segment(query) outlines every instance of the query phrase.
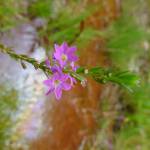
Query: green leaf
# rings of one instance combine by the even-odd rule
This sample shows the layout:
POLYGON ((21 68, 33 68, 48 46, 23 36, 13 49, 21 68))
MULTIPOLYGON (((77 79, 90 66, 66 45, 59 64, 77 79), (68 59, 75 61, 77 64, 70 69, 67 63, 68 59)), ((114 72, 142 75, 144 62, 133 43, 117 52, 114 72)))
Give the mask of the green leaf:
POLYGON ((79 67, 76 71, 76 73, 84 73, 85 68, 83 67, 79 67))
POLYGON ((89 70, 89 74, 94 75, 102 75, 100 74, 104 73, 104 69, 100 67, 95 67, 90 69, 89 70))
POLYGON ((109 79, 109 81, 111 81, 117 83, 122 86, 126 88, 130 91, 132 92, 134 87, 137 86, 138 86, 140 79, 137 75, 132 73, 128 71, 123 71, 125 72, 120 72, 113 74, 112 75, 109 79))

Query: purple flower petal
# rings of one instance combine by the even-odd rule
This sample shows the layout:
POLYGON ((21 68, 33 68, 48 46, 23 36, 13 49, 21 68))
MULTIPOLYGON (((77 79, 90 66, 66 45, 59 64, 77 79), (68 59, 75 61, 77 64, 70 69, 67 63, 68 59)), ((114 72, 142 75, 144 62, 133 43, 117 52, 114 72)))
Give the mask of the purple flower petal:
POLYGON ((56 65, 51 67, 51 71, 54 73, 59 72, 57 73, 62 73, 62 69, 60 68, 61 67, 56 65))
POLYGON ((71 65, 72 70, 75 71, 76 71, 78 67, 77 65, 76 67, 74 62, 71 62, 70 67, 71 65))
POLYGON ((54 45, 55 50, 59 49, 59 45, 55 44, 54 45))
POLYGON ((51 79, 46 79, 48 80, 44 80, 43 83, 47 86, 51 86, 52 82, 51 79))
POLYGON ((77 50, 76 46, 71 46, 69 49, 69 51, 74 52, 77 50))
POLYGON ((59 86, 55 89, 54 93, 55 92, 56 99, 59 100, 61 98, 62 94, 62 90, 60 86, 59 86))
POLYGON ((50 68, 51 68, 50 62, 48 58, 47 58, 45 62, 46 66, 50 68))
POLYGON ((76 79, 70 76, 69 77, 71 83, 71 87, 72 86, 77 83, 76 79))
POLYGON ((78 57, 74 55, 70 55, 69 60, 75 62, 78 60, 78 57))
POLYGON ((49 94, 54 91, 54 88, 50 88, 46 93, 46 95, 50 95, 49 94))
POLYGON ((71 89, 71 85, 68 83, 63 83, 62 85, 63 89, 67 91, 71 89))
POLYGON ((78 57, 75 55, 76 47, 74 46, 69 47, 67 43, 65 42, 63 43, 59 46, 55 44, 55 47, 54 45, 55 51, 54 56, 55 58, 58 62, 63 69, 68 64, 72 62, 74 62, 78 60, 78 57))

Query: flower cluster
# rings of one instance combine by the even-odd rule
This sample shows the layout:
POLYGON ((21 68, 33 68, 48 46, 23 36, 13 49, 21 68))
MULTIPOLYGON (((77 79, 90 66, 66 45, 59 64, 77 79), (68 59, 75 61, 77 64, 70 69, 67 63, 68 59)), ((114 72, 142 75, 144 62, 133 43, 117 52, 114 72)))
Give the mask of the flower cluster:
POLYGON ((49 59, 46 60, 46 66, 51 70, 52 74, 48 79, 44 81, 44 83, 48 88, 47 95, 51 93, 52 92, 54 92, 55 95, 57 100, 58 100, 61 98, 62 94, 62 90, 63 90, 67 91, 71 89, 74 84, 76 83, 76 79, 74 77, 73 78, 69 72, 70 71, 71 73, 72 71, 75 72, 77 68, 77 67, 75 64, 75 63, 78 59, 79 58, 75 55, 76 49, 76 47, 74 46, 69 47, 67 43, 65 41, 64 43, 59 46, 60 45, 55 44, 54 48, 55 50, 53 54, 53 57, 51 63, 49 59), (70 70, 69 71, 65 71, 65 70, 70 70))

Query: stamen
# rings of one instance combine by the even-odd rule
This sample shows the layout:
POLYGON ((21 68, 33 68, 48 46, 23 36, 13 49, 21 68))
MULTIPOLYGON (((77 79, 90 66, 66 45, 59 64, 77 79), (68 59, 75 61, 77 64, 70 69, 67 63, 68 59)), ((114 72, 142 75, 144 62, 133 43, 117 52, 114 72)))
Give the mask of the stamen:
POLYGON ((54 82, 55 86, 59 85, 60 81, 59 80, 55 80, 54 82))
POLYGON ((68 59, 67 56, 68 55, 62 54, 61 58, 64 62, 65 61, 68 59))

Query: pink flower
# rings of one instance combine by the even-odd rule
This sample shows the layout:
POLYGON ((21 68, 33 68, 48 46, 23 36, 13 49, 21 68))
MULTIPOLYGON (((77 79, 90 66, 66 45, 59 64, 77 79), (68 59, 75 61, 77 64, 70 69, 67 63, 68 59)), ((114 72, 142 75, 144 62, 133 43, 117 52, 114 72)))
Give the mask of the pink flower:
POLYGON ((78 59, 79 58, 75 55, 76 47, 74 46, 69 47, 67 43, 65 41, 63 44, 59 46, 60 45, 55 44, 55 48, 54 57, 59 63, 62 68, 64 68, 67 64, 68 63, 76 62, 78 59))
POLYGON ((75 66, 75 63, 78 59, 79 58, 75 55, 76 47, 73 46, 71 47, 68 46, 67 43, 64 42, 63 44, 59 46, 60 45, 55 44, 55 51, 53 55, 53 59, 52 64, 54 65, 51 65, 49 59, 46 60, 45 63, 48 68, 52 71, 52 74, 50 78, 44 81, 44 83, 47 87, 48 85, 48 90, 46 94, 47 95, 51 93, 52 92, 54 92, 55 95, 58 100, 61 98, 62 94, 62 90, 68 91, 69 90, 70 90, 73 85, 77 82, 75 78, 71 76, 69 72, 68 73, 64 73, 65 71, 64 67, 68 67, 70 70, 75 72, 77 68, 77 66, 75 66))
POLYGON ((69 75, 61 73, 55 72, 57 73, 54 73, 52 77, 44 81, 44 84, 49 87, 49 89, 47 93, 46 93, 47 95, 52 92, 54 92, 57 100, 59 100, 61 98, 62 94, 62 90, 63 90, 67 91, 71 89, 71 85, 68 81, 69 77, 69 75))

